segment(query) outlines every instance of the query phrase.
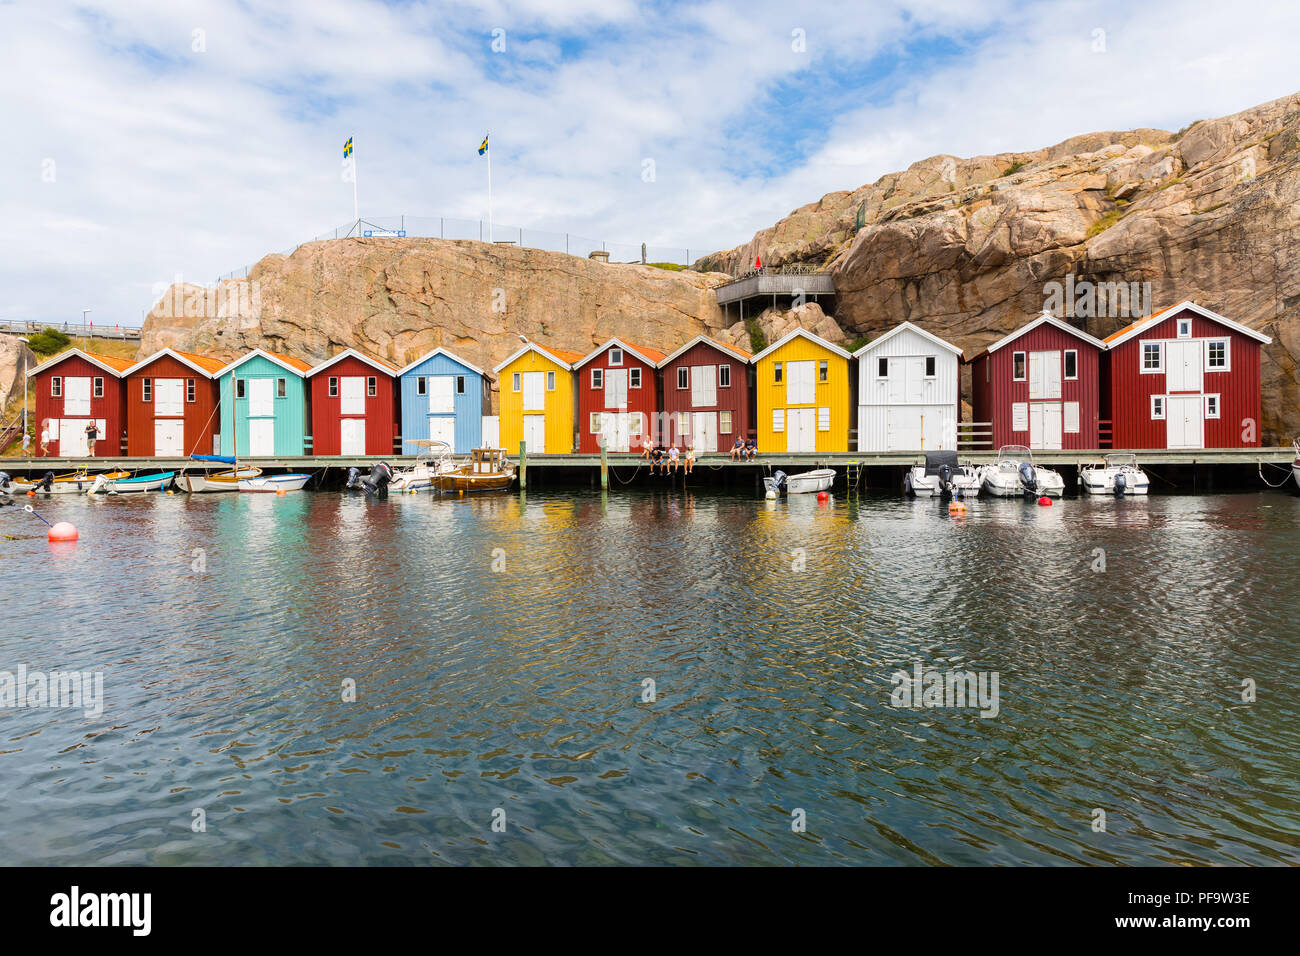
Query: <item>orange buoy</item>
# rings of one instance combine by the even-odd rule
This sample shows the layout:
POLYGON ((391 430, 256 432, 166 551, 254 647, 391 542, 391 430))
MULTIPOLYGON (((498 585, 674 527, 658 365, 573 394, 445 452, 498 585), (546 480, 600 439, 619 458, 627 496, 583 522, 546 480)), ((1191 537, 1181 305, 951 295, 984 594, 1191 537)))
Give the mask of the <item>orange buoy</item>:
POLYGON ((76 527, 72 524, 68 522, 59 522, 50 527, 48 534, 48 540, 52 542, 65 542, 78 540, 79 535, 76 527))
POLYGON ((1037 503, 1041 506, 1051 506, 1052 504, 1051 498, 1045 495, 1039 498, 1037 503))
POLYGON ((277 489, 276 494, 279 496, 283 496, 286 494, 285 490, 281 489, 277 489))
POLYGON ((35 497, 35 492, 34 490, 30 490, 26 492, 26 496, 31 497, 35 497))
POLYGON ((957 514, 963 514, 967 512, 967 507, 963 502, 957 501, 953 501, 949 503, 948 509, 950 513, 957 514))

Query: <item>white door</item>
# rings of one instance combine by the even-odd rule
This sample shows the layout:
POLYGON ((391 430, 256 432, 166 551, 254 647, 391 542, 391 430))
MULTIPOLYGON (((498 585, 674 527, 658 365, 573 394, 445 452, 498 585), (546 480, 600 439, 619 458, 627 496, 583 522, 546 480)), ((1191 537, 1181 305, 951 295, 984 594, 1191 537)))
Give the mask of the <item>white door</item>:
POLYGON ((1166 417, 1167 421, 1167 448, 1171 449, 1204 447, 1203 427, 1203 398, 1199 395, 1193 396, 1168 396, 1167 401, 1166 417))
POLYGON ((628 391, 628 370, 607 369, 604 374, 605 409, 627 409, 628 391))
MULTIPOLYGON (((428 394, 429 399, 428 412, 432 414, 446 414, 454 412, 455 376, 433 376, 428 379, 428 394)), ((544 373, 525 373, 525 402, 528 397, 528 375, 540 375, 544 373)))
POLYGON ((527 412, 534 411, 545 411, 545 372, 524 372, 522 376, 523 411, 527 412))
POLYGON ((787 409, 785 423, 788 452, 815 452, 816 428, 816 409, 787 409))
POLYGON ((455 419, 451 416, 438 416, 430 415, 428 419, 428 437, 432 440, 445 442, 449 448, 458 453, 463 450, 455 448, 455 419))
POLYGON ((1029 399, 1058 399, 1062 397, 1062 355, 1060 351, 1036 351, 1029 354, 1029 399))
POLYGON ((88 457, 88 450, 85 430, 90 420, 78 419, 64 419, 60 421, 58 431, 60 456, 68 458, 88 457))
POLYGON ((606 450, 612 452, 626 452, 630 450, 630 415, 625 412, 620 413, 604 413, 601 418, 601 428, 606 450))
POLYGON ((1046 402, 1029 404, 1030 434, 1029 448, 1042 449, 1062 449, 1062 407, 1060 403, 1046 402))
POLYGON ((184 439, 184 424, 183 419, 155 419, 155 455, 159 457, 183 457, 185 453, 183 449, 184 439))
POLYGON ((91 412, 91 379, 87 377, 64 378, 64 417, 81 416, 88 416, 91 412))
POLYGON ((698 453, 718 451, 717 412, 692 412, 691 417, 691 445, 698 453))
POLYGON ((546 433, 545 424, 545 416, 537 414, 523 416, 523 439, 526 443, 528 451, 535 453, 543 453, 547 452, 545 438, 546 433))
POLYGON ((357 376, 349 376, 340 378, 340 415, 365 415, 366 381, 365 377, 357 376))
POLYGON ((167 378, 169 379, 155 379, 153 385, 153 393, 154 413, 155 417, 178 417, 184 415, 184 383, 182 379, 167 378))
POLYGON ((495 448, 499 447, 499 416, 483 416, 481 428, 482 438, 482 447, 489 448, 495 448))
POLYGON ((886 450, 920 450, 923 446, 922 416, 919 409, 904 407, 891 407, 886 408, 886 450))
POLYGON ((340 455, 366 455, 365 430, 365 418, 342 418, 340 422, 340 455))
POLYGON ((814 376, 816 363, 812 361, 787 362, 785 373, 786 377, 786 405, 814 404, 815 400, 815 391, 814 376))
MULTIPOLYGON (((273 418, 263 418, 259 419, 249 419, 248 423, 249 437, 249 448, 247 454, 251 457, 271 457, 275 455, 274 427, 275 423, 273 418)), ((263 381, 270 385, 271 379, 254 380, 254 382, 263 381)))
POLYGON ((273 378, 263 377, 247 379, 248 409, 249 418, 260 417, 271 417, 274 413, 274 394, 275 382, 273 378))
MULTIPOLYGON (((1203 357, 1203 344, 1196 340, 1166 342, 1166 386, 1169 392, 1190 391, 1200 391, 1202 387, 1203 357)), ((1197 445, 1185 447, 1201 447, 1197 445)))
POLYGON ((712 365, 692 366, 690 371, 692 396, 692 406, 697 407, 714 407, 717 403, 717 367, 712 365))

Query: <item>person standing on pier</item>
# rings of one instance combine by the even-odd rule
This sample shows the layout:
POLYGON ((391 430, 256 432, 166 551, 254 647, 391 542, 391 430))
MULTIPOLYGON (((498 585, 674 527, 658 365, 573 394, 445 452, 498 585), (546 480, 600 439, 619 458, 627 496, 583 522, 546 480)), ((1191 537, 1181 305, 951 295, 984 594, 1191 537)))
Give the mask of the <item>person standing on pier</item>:
POLYGON ((48 421, 42 425, 40 436, 40 444, 39 451, 40 457, 47 457, 49 453, 48 448, 48 444, 50 440, 50 435, 48 421))
POLYGON ((98 429, 93 419, 87 426, 85 430, 88 452, 89 457, 95 457, 95 448, 98 436, 98 429))

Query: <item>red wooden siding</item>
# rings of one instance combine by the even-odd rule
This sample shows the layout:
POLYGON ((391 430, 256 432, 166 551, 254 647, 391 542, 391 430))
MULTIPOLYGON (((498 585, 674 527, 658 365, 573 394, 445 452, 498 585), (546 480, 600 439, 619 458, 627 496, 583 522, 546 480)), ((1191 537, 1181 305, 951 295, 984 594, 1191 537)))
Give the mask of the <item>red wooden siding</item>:
MULTIPOLYGON (((649 439, 655 432, 656 414, 658 410, 657 380, 655 367, 642 361, 624 347, 622 365, 609 366, 609 347, 576 370, 578 415, 579 453, 600 454, 599 435, 591 433, 591 413, 606 411, 604 389, 592 389, 591 384, 591 369, 641 370, 641 388, 632 388, 629 382, 627 413, 643 412, 644 426, 643 439, 649 439)), ((628 443, 631 451, 640 451, 641 443, 635 438, 628 443)), ((605 376, 602 371, 602 384, 605 376)), ((621 347, 614 344, 611 348, 621 347)))
POLYGON ((389 456, 393 454, 397 419, 393 376, 349 355, 310 377, 311 397, 312 451, 314 455, 341 455, 340 422, 344 418, 365 418, 365 455, 389 456), (329 379, 344 377, 376 378, 376 396, 366 395, 364 416, 354 415, 343 416, 341 412, 341 384, 338 395, 329 396, 329 379))
POLYGON ((1218 419, 1204 418, 1204 448, 1258 447, 1261 442, 1260 342, 1186 309, 1174 312, 1105 353, 1107 388, 1103 398, 1106 414, 1114 423, 1114 447, 1130 449, 1161 449, 1167 446, 1167 420, 1151 419, 1151 395, 1167 395, 1165 372, 1141 374, 1142 341, 1177 339, 1177 318, 1192 317, 1192 339, 1221 338, 1229 340, 1229 371, 1211 371, 1203 368, 1201 394, 1219 394, 1220 411, 1218 419), (1255 422, 1253 441, 1244 440, 1246 419, 1255 422))
POLYGON ((1030 431, 1012 431, 1012 406, 1016 403, 1029 403, 1028 352, 1076 350, 1078 356, 1077 379, 1065 379, 1062 356, 1062 396, 1059 402, 1079 402, 1079 433, 1062 433, 1062 449, 1094 449, 1098 447, 1098 421, 1100 417, 1100 350, 1095 346, 1048 323, 1044 323, 1003 346, 995 352, 980 354, 972 363, 973 421, 992 423, 992 447, 1011 444, 1030 445, 1030 431), (1026 352, 1026 380, 1013 381, 1013 357, 1016 352, 1026 352))
POLYGON ((670 362, 662 369, 663 411, 671 415, 682 412, 732 411, 732 432, 718 434, 719 451, 727 451, 737 437, 752 437, 752 410, 754 399, 749 380, 750 365, 734 354, 705 342, 699 342, 670 362), (692 389, 677 389, 678 368, 704 365, 730 366, 731 385, 725 388, 719 386, 716 391, 717 404, 712 406, 692 406, 692 389))
POLYGON ((218 388, 216 381, 206 377, 170 355, 162 355, 129 375, 123 380, 126 415, 127 454, 131 456, 151 457, 155 455, 155 421, 176 416, 157 416, 156 381, 160 379, 178 379, 182 380, 183 416, 183 452, 187 454, 213 454, 213 436, 219 429, 219 419, 217 414, 218 388), (151 402, 143 401, 143 382, 149 378, 151 385, 151 402), (187 402, 189 380, 194 382, 195 402, 187 402))
MULTIPOLYGON (((124 396, 121 380, 116 375, 77 356, 71 356, 32 378, 35 389, 35 440, 33 447, 35 454, 39 455, 41 428, 47 419, 64 419, 64 399, 51 397, 51 378, 88 377, 92 379, 91 412, 88 417, 96 420, 103 419, 105 423, 104 433, 98 437, 95 457, 100 458, 121 456, 123 430, 125 421, 124 396), (103 379, 103 397, 95 398, 93 392, 93 380, 96 376, 103 379)), ((60 441, 52 439, 48 446, 49 457, 61 457, 60 441)))

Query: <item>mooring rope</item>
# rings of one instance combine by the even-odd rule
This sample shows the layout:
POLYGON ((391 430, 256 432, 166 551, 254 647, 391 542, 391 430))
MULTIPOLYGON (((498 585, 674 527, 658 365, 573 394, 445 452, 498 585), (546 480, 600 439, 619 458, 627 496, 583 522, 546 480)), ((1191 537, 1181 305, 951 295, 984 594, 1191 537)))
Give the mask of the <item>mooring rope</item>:
POLYGON ((1293 476, 1293 472, 1289 466, 1283 466, 1270 462, 1258 462, 1258 468, 1259 476, 1266 485, 1271 488, 1279 488, 1286 484, 1293 476), (1287 472, 1286 476, 1277 484, 1270 483, 1264 475, 1262 469, 1265 464, 1277 469, 1282 470, 1287 472))

